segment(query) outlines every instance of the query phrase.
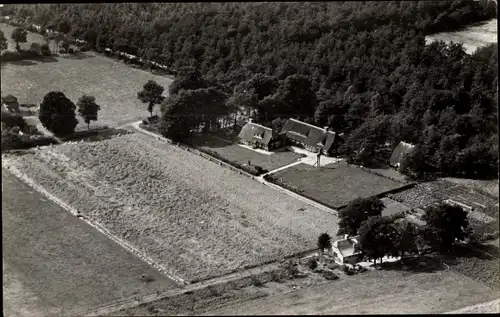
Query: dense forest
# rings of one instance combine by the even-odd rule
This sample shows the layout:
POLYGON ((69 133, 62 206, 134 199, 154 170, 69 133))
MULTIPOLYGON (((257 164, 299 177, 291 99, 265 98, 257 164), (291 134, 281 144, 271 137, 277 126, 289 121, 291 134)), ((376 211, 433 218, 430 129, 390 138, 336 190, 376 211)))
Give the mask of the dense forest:
MULTIPOLYGON (((175 70, 187 66, 194 67, 202 75, 201 86, 187 85, 188 89, 206 89, 207 83, 214 83, 229 96, 228 102, 253 109, 255 120, 278 129, 286 118, 294 117, 322 126, 326 125, 348 136, 345 146, 346 153, 365 165, 375 164, 377 155, 389 142, 393 148, 400 140, 416 144, 418 149, 404 162, 408 170, 419 176, 430 170, 446 175, 474 177, 497 177, 498 149, 497 121, 498 55, 496 44, 482 48, 472 55, 467 55, 460 44, 447 45, 441 42, 425 45, 425 35, 436 32, 455 30, 470 24, 496 17, 496 4, 490 1, 449 0, 445 1, 383 1, 291 3, 158 3, 6 5, 3 13, 29 19, 34 23, 49 27, 63 20, 70 22, 73 36, 85 39, 98 49, 112 47, 167 66, 175 70)), ((197 95, 183 93, 185 101, 197 95)))

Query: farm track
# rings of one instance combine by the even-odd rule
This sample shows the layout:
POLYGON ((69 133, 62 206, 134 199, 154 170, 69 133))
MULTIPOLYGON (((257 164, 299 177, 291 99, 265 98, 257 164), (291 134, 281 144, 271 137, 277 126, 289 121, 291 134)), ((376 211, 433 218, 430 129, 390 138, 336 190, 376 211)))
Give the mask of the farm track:
MULTIPOLYGON (((289 190, 275 184, 269 182, 264 179, 263 175, 256 177, 246 173, 247 172, 241 172, 244 173, 253 179, 261 183, 284 193, 305 203, 313 206, 323 211, 338 216, 338 211, 327 206, 316 202, 301 195, 295 193, 289 190)), ((159 140, 161 140, 170 144, 173 142, 164 137, 154 133, 141 128, 140 125, 141 121, 136 122, 129 125, 141 133, 146 134, 159 140)), ((266 174, 270 174, 278 171, 301 163, 302 162, 295 162, 286 166, 272 171, 266 174)), ((218 161, 218 159, 214 158, 212 159, 218 161)), ((191 149, 190 147, 187 148, 191 149)))

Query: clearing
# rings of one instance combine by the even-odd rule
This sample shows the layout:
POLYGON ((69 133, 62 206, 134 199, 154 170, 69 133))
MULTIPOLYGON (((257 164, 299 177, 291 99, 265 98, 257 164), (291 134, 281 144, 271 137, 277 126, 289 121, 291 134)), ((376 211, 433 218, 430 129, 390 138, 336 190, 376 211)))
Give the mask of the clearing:
POLYGON ((37 150, 22 156, 5 156, 2 162, 25 172, 39 184, 94 222, 98 222, 116 236, 126 241, 165 270, 178 277, 191 281, 227 274, 235 270, 273 260, 302 251, 315 248, 318 235, 324 231, 336 236, 338 218, 290 196, 189 152, 143 134, 131 134, 100 142, 88 143, 67 143, 37 150))
POLYGON ((360 197, 368 197, 404 186, 405 184, 364 171, 360 168, 342 163, 335 163, 318 168, 303 164, 296 165, 275 173, 271 176, 276 180, 276 184, 282 184, 287 188, 291 189, 307 197, 331 207, 335 209, 339 208, 347 204, 354 199, 360 197))
POLYGON ((207 315, 285 315, 354 314, 422 314, 441 313, 467 306, 498 298, 497 294, 487 287, 457 273, 450 271, 442 271, 426 273, 418 273, 394 270, 376 270, 348 277, 344 277, 334 282, 272 297, 237 303, 218 309, 211 310, 207 315))
POLYGON ((9 316, 44 316, 69 315, 72 310, 85 310, 127 297, 154 293, 159 290, 175 289, 176 284, 84 222, 73 216, 67 211, 50 201, 4 169, 2 169, 2 217, 4 300, 4 313, 9 316), (142 273, 152 277, 152 281, 146 283, 141 280, 142 273))
POLYGON ((270 155, 262 154, 247 148, 241 146, 233 142, 209 135, 198 135, 189 142, 194 146, 202 150, 214 152, 229 161, 241 165, 248 165, 249 160, 252 166, 259 166, 266 170, 271 171, 295 162, 304 156, 289 150, 274 152, 270 155))
POLYGON ((497 43, 497 19, 493 19, 483 23, 479 23, 460 31, 438 33, 426 36, 426 44, 435 41, 443 41, 447 43, 451 42, 458 43, 462 43, 467 54, 472 54, 478 48, 493 43, 497 43))
MULTIPOLYGON (((80 54, 25 61, 1 63, 1 87, 2 95, 11 94, 17 97, 20 103, 26 103, 39 105, 47 93, 51 91, 61 91, 76 104, 79 98, 84 94, 94 96, 101 109, 98 115, 98 121, 91 123, 91 127, 97 125, 117 126, 140 120, 149 115, 146 104, 137 99, 137 93, 148 80, 153 80, 165 88, 164 96, 168 94, 168 88, 172 80, 165 77, 154 75, 146 71, 133 68, 119 61, 104 57, 92 52, 85 52, 80 54)), ((39 37, 43 40, 41 35, 29 33, 29 39, 39 37)), ((86 124, 78 117, 80 127, 86 128, 86 124)), ((156 105, 154 113, 159 114, 160 110, 156 105)), ((2 24, 2 30, 6 26, 2 24)))

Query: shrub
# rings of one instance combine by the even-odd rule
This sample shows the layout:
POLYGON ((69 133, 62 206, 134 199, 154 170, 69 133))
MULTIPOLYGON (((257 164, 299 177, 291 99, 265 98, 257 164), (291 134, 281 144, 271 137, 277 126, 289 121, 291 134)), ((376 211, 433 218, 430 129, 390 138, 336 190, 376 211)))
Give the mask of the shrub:
POLYGON ((326 270, 322 272, 322 276, 327 280, 335 280, 339 279, 338 275, 331 271, 327 270, 326 270))
POLYGON ((48 44, 44 43, 46 44, 42 44, 41 47, 42 56, 51 56, 51 52, 48 44))
POLYGON ((308 267, 312 270, 316 269, 318 266, 317 260, 314 258, 310 258, 307 263, 308 267))
POLYGON ((252 275, 250 278, 251 280, 251 284, 254 286, 258 287, 262 287, 263 285, 262 281, 257 277, 252 275))
POLYGON ((343 265, 342 268, 343 272, 347 275, 353 275, 355 273, 353 268, 349 266, 345 265, 343 265))
POLYGON ((17 61, 21 60, 21 56, 19 52, 10 50, 5 50, 1 52, 0 57, 0 61, 17 61))
POLYGON ((19 52, 21 60, 22 59, 34 58, 39 57, 41 56, 41 52, 35 49, 31 50, 31 49, 29 50, 20 50, 19 52))
POLYGON ((22 116, 20 116, 20 115, 2 111, 1 117, 1 121, 4 128, 9 129, 16 127, 18 127, 21 131, 25 132, 28 126, 28 125, 22 116))
POLYGON ((92 49, 92 45, 88 43, 86 43, 82 45, 80 49, 81 53, 82 52, 90 51, 92 49))

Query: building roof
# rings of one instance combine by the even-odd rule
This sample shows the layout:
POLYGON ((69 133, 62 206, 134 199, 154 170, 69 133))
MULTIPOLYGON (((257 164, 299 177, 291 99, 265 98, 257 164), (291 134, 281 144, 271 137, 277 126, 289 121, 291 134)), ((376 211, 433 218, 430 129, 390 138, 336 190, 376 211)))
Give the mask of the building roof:
POLYGON ((391 156, 390 161, 390 165, 395 166, 399 165, 404 154, 408 154, 409 153, 413 150, 415 146, 409 143, 408 143, 401 141, 398 145, 394 150, 391 156))
POLYGON ((339 251, 343 257, 345 257, 350 256, 361 253, 355 251, 355 246, 357 242, 357 238, 346 238, 348 239, 343 239, 335 241, 333 244, 335 248, 339 250, 339 251))
POLYGON ((325 129, 316 126, 291 118, 284 124, 281 134, 285 134, 287 138, 300 142, 306 145, 313 146, 322 146, 323 150, 328 151, 334 143, 336 139, 337 135, 334 131, 325 131, 325 129))
POLYGON ((241 130, 238 137, 242 140, 249 142, 257 142, 266 145, 268 145, 270 141, 273 137, 277 136, 277 133, 272 130, 273 129, 254 123, 250 122, 245 124, 241 130))
POLYGON ((17 102, 17 98, 10 94, 7 95, 2 97, 1 96, 2 102, 7 103, 12 103, 17 102))

